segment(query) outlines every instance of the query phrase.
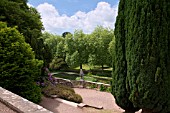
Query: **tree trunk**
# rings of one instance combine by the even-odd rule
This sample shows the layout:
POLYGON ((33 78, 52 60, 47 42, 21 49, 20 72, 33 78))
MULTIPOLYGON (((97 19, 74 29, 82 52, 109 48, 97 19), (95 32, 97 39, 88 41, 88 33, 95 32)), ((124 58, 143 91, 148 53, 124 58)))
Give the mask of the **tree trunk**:
POLYGON ((156 113, 152 111, 154 110, 146 109, 142 109, 142 112, 140 113, 156 113))
POLYGON ((104 67, 102 63, 102 72, 103 74, 104 67))
POLYGON ((82 69, 82 64, 80 64, 80 69, 82 69))

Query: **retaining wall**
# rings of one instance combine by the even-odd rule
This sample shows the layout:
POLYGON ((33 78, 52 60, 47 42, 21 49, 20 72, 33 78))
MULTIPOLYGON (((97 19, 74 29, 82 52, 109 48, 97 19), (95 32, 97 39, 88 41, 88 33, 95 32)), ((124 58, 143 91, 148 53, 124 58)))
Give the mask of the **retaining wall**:
POLYGON ((74 87, 80 87, 89 88, 93 85, 98 89, 100 89, 101 85, 102 85, 107 88, 111 87, 110 84, 106 84, 97 82, 86 81, 80 80, 76 81, 78 80, 71 80, 59 78, 55 77, 56 84, 57 83, 59 83, 67 86, 74 87))
POLYGON ((6 105, 11 109, 19 113, 54 113, 46 109, 41 106, 27 100, 28 99, 22 98, 22 97, 15 94, 1 87, 0 88, 0 102, 1 102, 6 105))

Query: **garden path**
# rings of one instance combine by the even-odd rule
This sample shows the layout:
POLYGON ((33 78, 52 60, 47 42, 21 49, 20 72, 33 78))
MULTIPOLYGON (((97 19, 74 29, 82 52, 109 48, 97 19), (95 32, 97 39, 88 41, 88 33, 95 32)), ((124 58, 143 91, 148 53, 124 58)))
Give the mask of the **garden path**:
MULTIPOLYGON (((75 92, 81 95, 83 99, 83 103, 92 105, 97 106, 103 106, 104 109, 103 110, 99 110, 92 108, 87 108, 85 107, 81 109, 81 108, 71 106, 67 104, 63 103, 60 102, 54 99, 52 99, 44 97, 43 98, 42 103, 41 101, 40 105, 49 110, 54 112, 55 113, 123 113, 124 111, 124 110, 120 108, 120 107, 116 105, 114 97, 110 93, 98 91, 90 89, 78 88, 74 88, 75 92)), ((141 113, 141 111, 139 111, 135 113, 141 113)))

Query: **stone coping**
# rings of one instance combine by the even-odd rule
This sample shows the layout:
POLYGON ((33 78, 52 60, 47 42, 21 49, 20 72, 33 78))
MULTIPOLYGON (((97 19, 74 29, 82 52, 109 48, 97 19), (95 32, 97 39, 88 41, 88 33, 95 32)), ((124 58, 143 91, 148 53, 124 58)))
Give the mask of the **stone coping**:
POLYGON ((72 82, 77 82, 78 83, 79 82, 90 83, 98 85, 103 85, 109 87, 110 87, 110 84, 107 84, 99 82, 95 82, 83 80, 72 80, 61 78, 55 77, 56 81, 58 82, 60 82, 61 79, 61 81, 72 82), (57 80, 58 80, 59 81, 57 81, 57 80))
POLYGON ((4 103, 6 105, 13 110, 19 113, 54 113, 46 109, 41 106, 34 103, 26 99, 11 92, 1 87, 0 88, 0 102, 4 103))

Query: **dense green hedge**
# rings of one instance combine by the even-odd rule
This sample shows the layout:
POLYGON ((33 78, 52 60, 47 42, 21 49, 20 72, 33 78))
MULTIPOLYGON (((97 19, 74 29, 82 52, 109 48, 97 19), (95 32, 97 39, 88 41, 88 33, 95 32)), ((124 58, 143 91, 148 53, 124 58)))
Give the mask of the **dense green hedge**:
POLYGON ((14 28, 7 27, 5 23, 0 22, 0 86, 5 88, 21 96, 26 98, 31 101, 34 102, 38 103, 41 99, 41 91, 39 87, 35 84, 34 80, 37 79, 40 74, 40 70, 39 70, 42 65, 43 62, 41 61, 36 60, 33 52, 29 44, 26 43, 24 37, 14 28))
POLYGON ((126 110, 130 109, 134 109, 134 107, 138 107, 143 109, 143 112, 148 111, 149 113, 156 112, 162 113, 166 113, 170 112, 170 88, 169 90, 170 82, 170 32, 170 1, 166 0, 156 0, 152 1, 144 0, 120 0, 118 16, 116 21, 115 32, 116 47, 115 50, 115 68, 113 76, 112 92, 116 99, 117 104, 126 110))

